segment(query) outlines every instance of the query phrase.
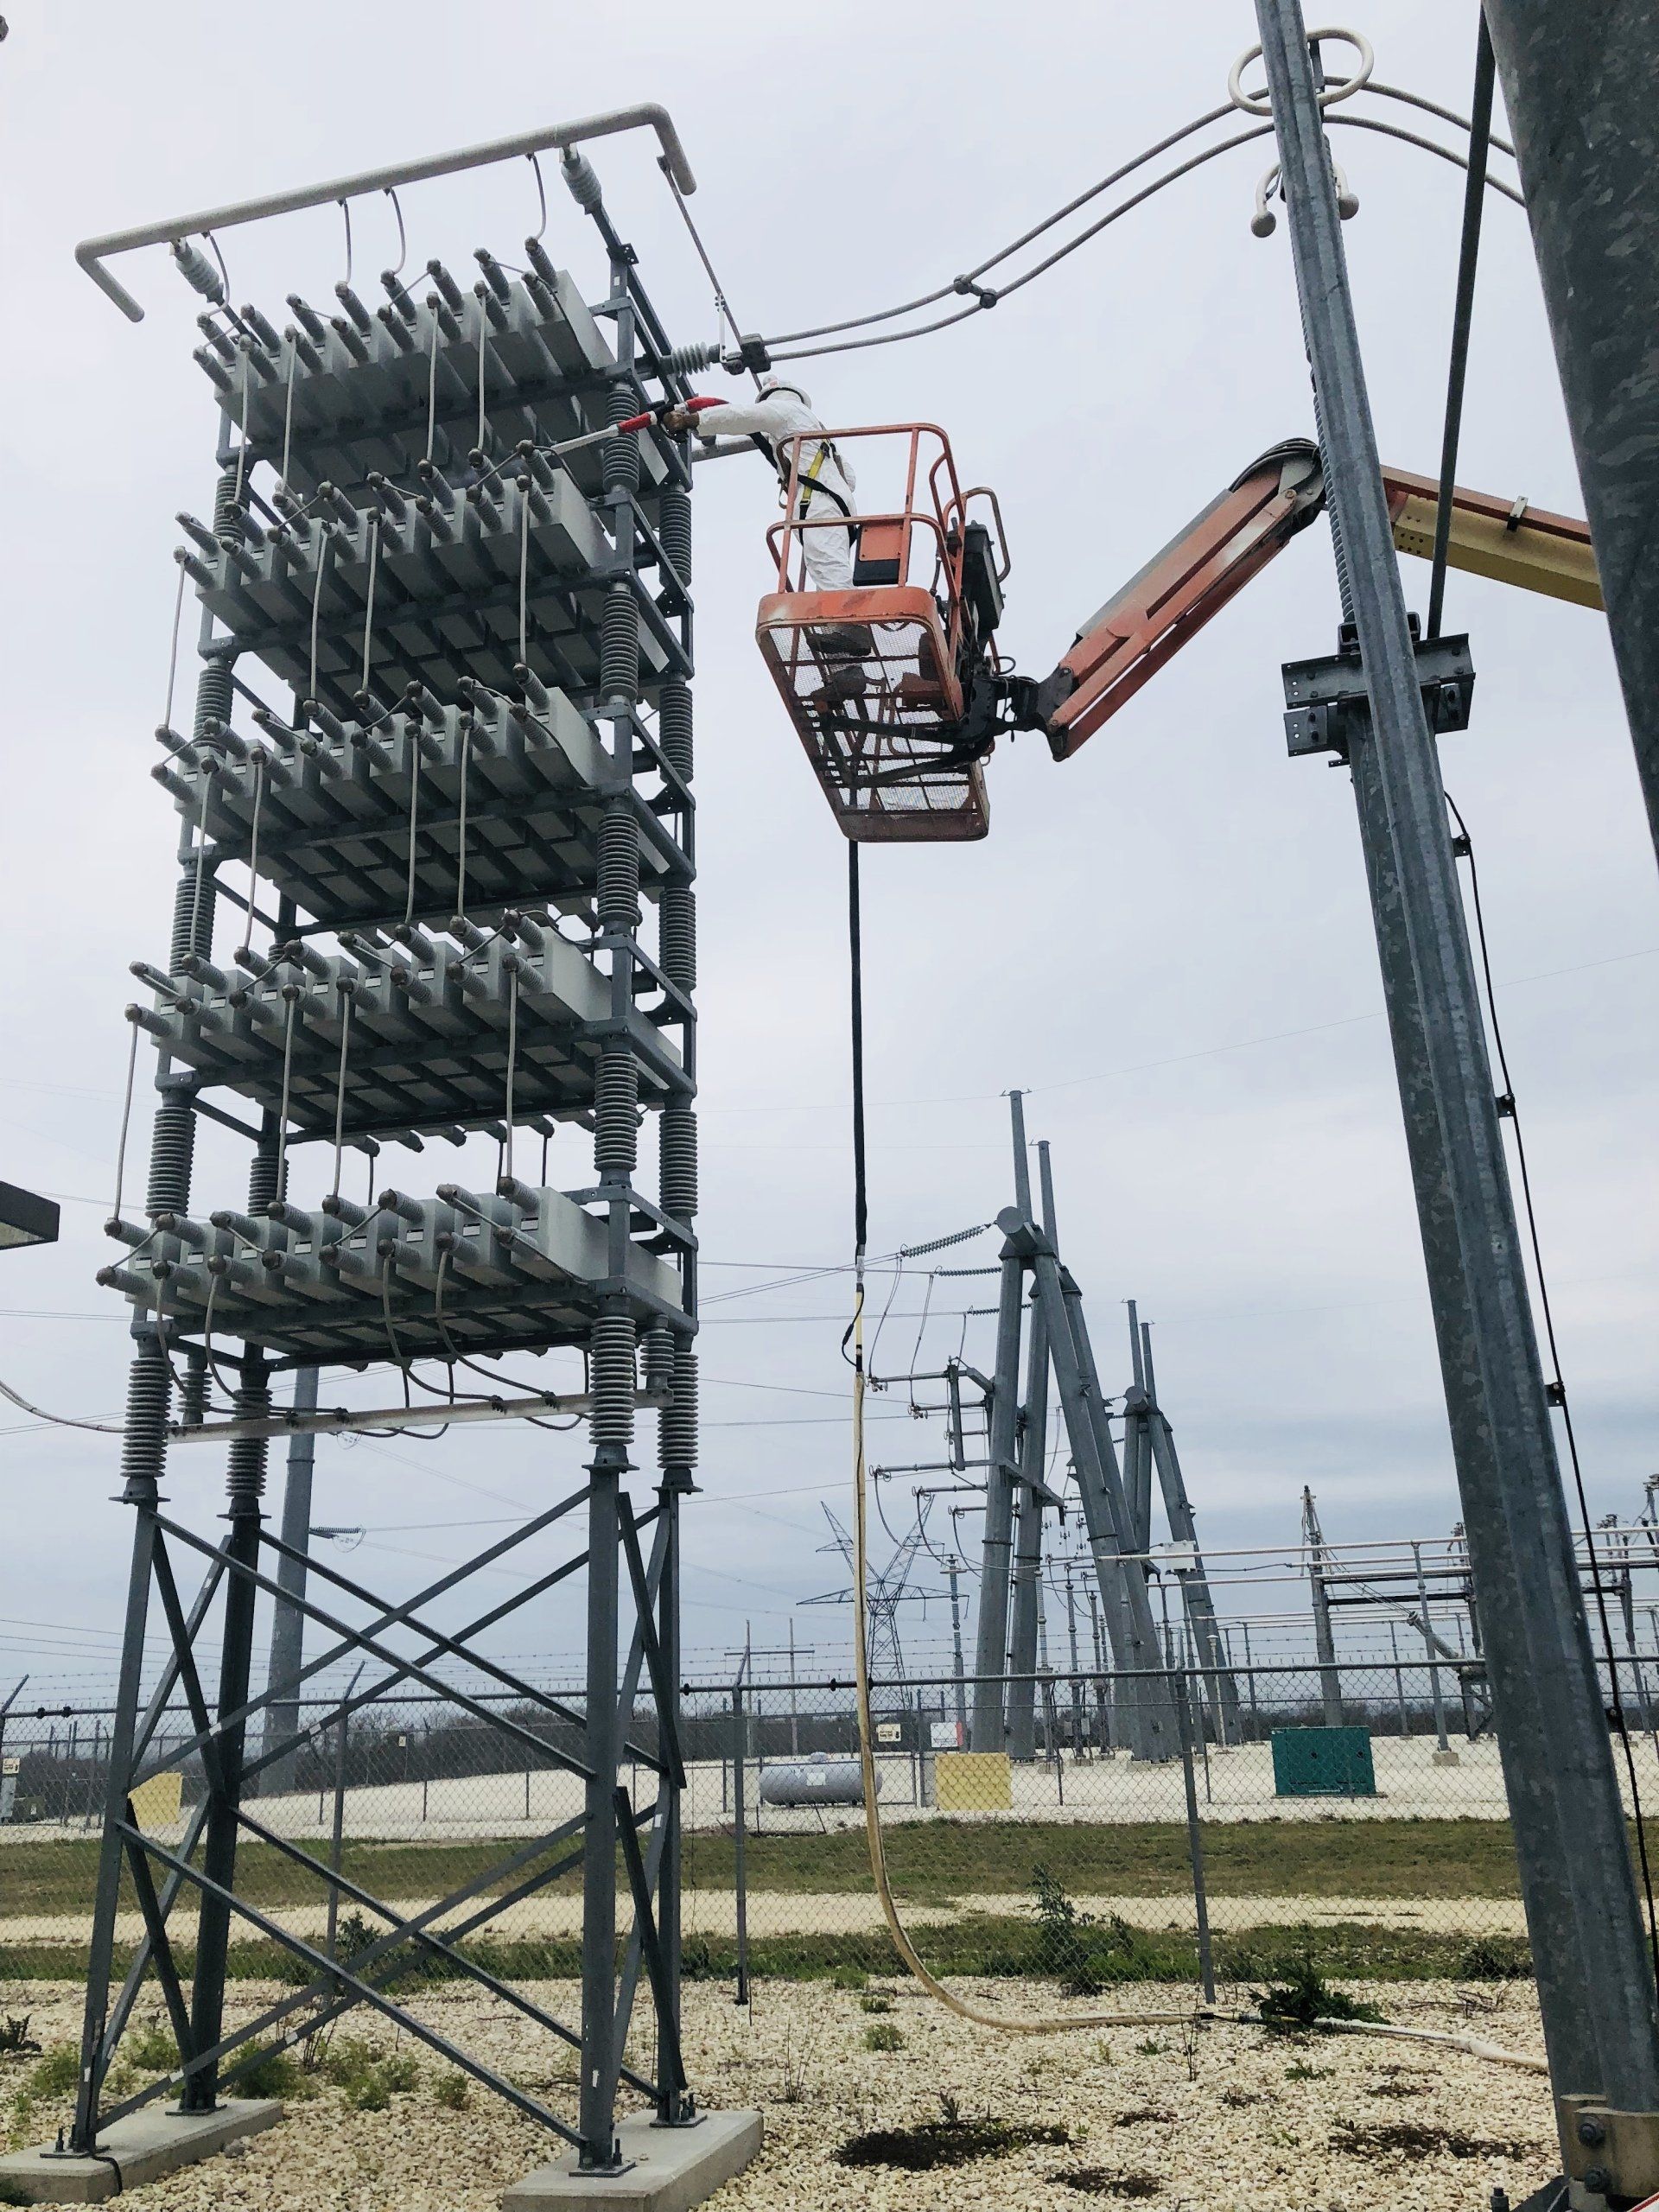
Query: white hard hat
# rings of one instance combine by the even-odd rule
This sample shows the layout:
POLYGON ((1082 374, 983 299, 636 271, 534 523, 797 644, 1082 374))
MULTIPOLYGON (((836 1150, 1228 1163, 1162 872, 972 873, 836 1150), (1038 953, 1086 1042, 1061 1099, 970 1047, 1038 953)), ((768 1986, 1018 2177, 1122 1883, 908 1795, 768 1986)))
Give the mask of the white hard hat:
POLYGON ((804 406, 810 407, 810 397, 798 385, 779 376, 768 376, 762 380, 759 388, 759 395, 763 398, 779 391, 787 392, 798 398, 804 406))

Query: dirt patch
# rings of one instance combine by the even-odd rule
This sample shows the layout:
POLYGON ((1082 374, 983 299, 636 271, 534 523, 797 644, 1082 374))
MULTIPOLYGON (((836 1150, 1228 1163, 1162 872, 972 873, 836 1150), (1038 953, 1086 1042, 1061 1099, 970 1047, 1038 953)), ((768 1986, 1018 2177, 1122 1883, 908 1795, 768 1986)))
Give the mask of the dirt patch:
POLYGON ((1117 2115, 1113 2123, 1116 2127, 1126 2127, 1145 2124, 1172 2124, 1175 2116, 1166 2110, 1153 2107, 1135 2107, 1117 2115))
POLYGON ((1120 2171, 1097 2166, 1083 2166, 1056 2171, 1047 2177, 1052 2183, 1084 2194, 1142 2200, 1160 2194, 1163 2185, 1160 2177, 1149 2172, 1136 2171, 1120 2171))
POLYGON ((847 2168, 886 2167, 911 2171, 925 2171, 960 2165, 1035 2145, 1066 2145, 1071 2138, 1065 2126, 1007 2123, 986 2115, 978 2119, 949 2118, 922 2123, 913 2127, 872 2130, 849 2139, 835 2153, 836 2163, 847 2168))
POLYGON ((1403 2160, 1432 2157, 1522 2158, 1533 2154, 1538 2146, 1511 2139, 1482 2138, 1431 2124, 1405 2121, 1372 2124, 1340 2123, 1331 2138, 1331 2148, 1350 2155, 1388 2157, 1403 2160))

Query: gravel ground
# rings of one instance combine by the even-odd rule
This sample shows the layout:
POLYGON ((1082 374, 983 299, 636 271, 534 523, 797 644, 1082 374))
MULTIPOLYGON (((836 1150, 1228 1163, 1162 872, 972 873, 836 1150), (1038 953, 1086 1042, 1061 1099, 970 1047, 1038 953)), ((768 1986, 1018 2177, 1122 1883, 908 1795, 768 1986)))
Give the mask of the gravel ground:
MULTIPOLYGON (((760 2105, 768 2133, 760 2159, 716 2200, 723 2212, 827 2212, 855 2203, 882 2212, 1024 2212, 1142 2196, 1188 2212, 1483 2212, 1496 2184, 1518 2200, 1552 2171, 1552 2126, 1545 2080, 1427 2048, 1348 2037, 1291 2043, 1255 2030, 1119 2030, 1007 2040, 961 2022, 896 1978, 866 1993, 892 2008, 873 2016, 858 1993, 817 1984, 760 1984, 752 2009, 736 2008, 725 1985, 688 1986, 685 2025, 689 2070, 707 2105, 760 2105), (938 2120, 945 2097, 963 2113, 1066 2129, 1071 2138, 930 2172, 840 2166, 834 2152, 859 2132, 938 2120), (1414 2150, 1365 2139, 1364 2130, 1423 2130, 1414 2150), (897 2050, 868 2049, 868 2031, 897 2030, 897 2050)), ((432 2092, 448 2069, 423 2053, 421 2083, 379 2112, 355 2110, 332 2088, 291 2106, 286 2124, 229 2155, 149 2187, 143 2199, 158 2212, 246 2206, 262 2212, 486 2212, 510 2181, 547 2158, 546 2139, 480 2090, 461 2112, 443 2108, 432 2092)), ((444 1990, 421 1999, 422 2016, 565 2111, 574 2101, 574 2059, 505 2008, 472 1992, 444 1990)), ((1462 2027, 1535 2055, 1541 2049, 1535 1997, 1528 1984, 1461 1993, 1444 1983, 1370 1992, 1400 2024, 1462 2027)), ((31 2011, 35 2035, 48 2045, 79 2035, 78 1993, 62 1985, 0 1985, 0 2011, 31 2011)), ((1047 2010, 1054 1999, 1030 1986, 963 1985, 987 2005, 1008 2012, 1047 2010)), ((232 2022, 276 1993, 238 1985, 228 2009, 232 2022)), ((565 2018, 574 2010, 575 1989, 559 1983, 534 1993, 565 2018)), ((391 2031, 361 2013, 345 2026, 391 2050, 391 2031)), ((10 2101, 28 2061, 0 2061, 0 2093, 10 2101)))
MULTIPOLYGON (((1520 1899, 1437 1897, 1415 1904, 1399 1897, 1275 1896, 1211 1897, 1210 1923, 1218 1931, 1239 1931, 1266 1925, 1325 1926, 1351 1923, 1384 1927, 1519 1936, 1526 1931, 1520 1899)), ((766 1935, 868 1932, 884 1924, 880 1901, 868 1891, 776 1891, 755 1889, 749 1891, 749 1926, 766 1935)), ((582 1900, 574 1894, 545 1894, 507 1907, 489 1925, 492 1937, 549 1940, 580 1933, 582 1900)), ((1145 1929, 1191 1929, 1193 1916, 1189 1897, 1083 1893, 1073 1898, 1077 1910, 1102 1917, 1114 1914, 1145 1929)), ((901 1901, 906 1923, 915 1927, 947 1925, 969 1914, 1030 1917, 1030 1892, 967 1892, 942 1905, 901 1901)), ((82 1913, 0 1917, 0 1946, 87 1941, 91 1910, 82 1913)), ((684 1918, 687 1932, 728 1938, 736 1932, 736 1899, 734 1891, 700 1889, 685 1892, 684 1918)), ((283 1905, 268 1908, 271 1917, 296 1934, 315 1939, 327 1931, 326 1905, 283 1905)), ((116 1933, 119 1941, 136 1942, 143 1932, 142 1916, 136 1910, 118 1913, 116 1933)), ((433 1901, 429 1897, 387 1900, 390 1910, 413 1916, 433 1901)))

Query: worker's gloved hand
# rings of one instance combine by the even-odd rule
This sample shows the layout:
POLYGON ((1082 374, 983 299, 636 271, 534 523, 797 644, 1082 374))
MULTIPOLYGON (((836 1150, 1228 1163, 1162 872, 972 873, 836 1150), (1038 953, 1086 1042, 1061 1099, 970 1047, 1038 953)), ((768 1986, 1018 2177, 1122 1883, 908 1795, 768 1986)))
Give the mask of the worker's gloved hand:
POLYGON ((696 412, 689 406, 680 405, 671 409, 661 417, 663 429, 671 435, 678 435, 692 428, 696 421, 696 412))

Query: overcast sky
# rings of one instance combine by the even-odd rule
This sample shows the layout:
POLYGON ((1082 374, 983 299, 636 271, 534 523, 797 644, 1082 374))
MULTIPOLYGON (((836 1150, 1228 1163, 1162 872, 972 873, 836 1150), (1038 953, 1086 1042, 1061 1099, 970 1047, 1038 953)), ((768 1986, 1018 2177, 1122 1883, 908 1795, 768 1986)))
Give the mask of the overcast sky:
MULTIPOLYGON (((134 957, 164 953, 175 818, 149 776, 165 687, 177 510, 210 505, 214 410, 190 356, 196 302, 157 252, 124 265, 148 319, 130 327, 74 267, 81 237, 650 97, 670 105, 700 180, 694 209, 744 327, 776 333, 886 305, 948 279, 1147 143, 1218 101, 1252 11, 1206 0, 1179 15, 1116 5, 836 4, 709 0, 695 9, 291 0, 274 10, 15 0, 0 63, 6 289, 3 578, 8 1051, 0 1174, 65 1196, 61 1245, 5 1261, 0 1376, 53 1411, 113 1418, 124 1402, 124 1316, 100 1290, 134 957)), ((1324 526, 1311 531, 1077 759, 1061 766, 1030 736, 996 755, 987 842, 872 852, 865 868, 874 1250, 988 1221, 1012 1194, 1004 1092, 1027 1087, 1031 1135, 1052 1141, 1065 1251, 1085 1290, 1109 1389, 1126 1380, 1122 1300, 1141 1300, 1205 1536, 1217 1546, 1291 1543, 1306 1482, 1333 1539, 1444 1533, 1458 1512, 1348 778, 1285 756, 1279 664, 1332 649, 1338 607, 1324 526)), ((706 1494, 687 1513, 687 1643, 699 1665, 742 1640, 781 1641, 792 1601, 836 1586, 817 1500, 845 1511, 844 1279, 731 1297, 798 1267, 843 1262, 850 1242, 843 845, 807 771, 751 639, 773 493, 758 459, 700 471, 697 512, 706 1494)), ((1508 1039, 1595 1510, 1632 1516, 1655 1467, 1653 1114, 1659 889, 1601 618, 1454 575, 1447 621, 1473 634, 1475 726, 1444 745, 1446 778, 1477 837, 1508 1039)), ((1014 554, 1003 639, 1027 671, 1051 667, 1083 619, 1260 449, 1313 428, 1286 236, 1250 236, 1259 143, 1185 179, 997 311, 935 338, 810 364, 809 388, 832 423, 929 417, 950 430, 963 477, 997 487, 1014 554)), ((0 1668, 92 1691, 111 1674, 129 1542, 113 1440, 8 1414, 1 1430, 0 1668)), ((1346 232, 1383 454, 1411 469, 1436 467, 1461 186, 1452 167, 1368 132, 1334 136, 1361 207, 1346 232)), ((354 1564, 397 1592, 465 1540, 464 1522, 540 1498, 576 1455, 535 1431, 320 1452, 317 1517, 368 1528, 354 1564)), ((1523 214, 1494 197, 1483 245, 1461 480, 1568 512, 1580 501, 1523 214)), ((713 335, 712 302, 645 137, 595 150, 610 204, 677 338, 713 335)), ((510 261, 539 218, 525 165, 406 192, 411 263, 487 244, 510 261)), ((322 297, 344 265, 340 219, 325 212, 226 235, 233 294, 282 321, 286 290, 322 297)), ((1473 9, 1374 0, 1378 77, 1463 108, 1472 59, 1473 9)), ((597 291, 593 238, 548 163, 549 250, 597 291)), ((208 1526, 223 1477, 216 1453, 175 1453, 168 1494, 208 1526)), ((569 1655, 577 1620, 543 1604, 511 1637, 517 1652, 569 1655)), ((202 1146, 197 1210, 240 1198, 236 1147, 202 1146)), ((878 1459, 937 1459, 938 1426, 873 1428, 878 1459)), ((396 257, 385 203, 359 213, 359 273, 396 257)), ((908 1361, 924 1293, 902 1284, 880 1354, 908 1361)), ((844 1663, 845 1611, 797 1620, 825 1664, 844 1663)), ((935 1287, 935 1313, 989 1301, 974 1279, 935 1287)), ((1268 1613, 1306 1602, 1293 1586, 1224 1596, 1268 1613)), ((955 1345, 955 1319, 929 1325, 925 1365, 955 1345)))

